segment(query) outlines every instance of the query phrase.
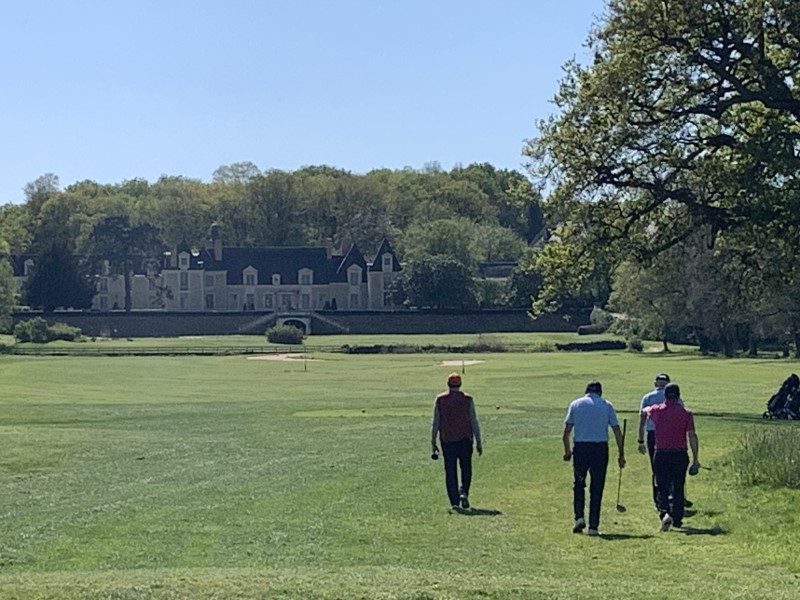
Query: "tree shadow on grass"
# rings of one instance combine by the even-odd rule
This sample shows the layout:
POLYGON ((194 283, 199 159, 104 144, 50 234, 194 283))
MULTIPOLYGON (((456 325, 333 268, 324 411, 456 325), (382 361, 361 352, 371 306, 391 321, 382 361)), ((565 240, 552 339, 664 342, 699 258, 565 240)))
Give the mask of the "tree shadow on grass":
POLYGON ((472 507, 468 509, 461 509, 458 513, 466 516, 498 516, 503 514, 500 510, 479 508, 472 507))

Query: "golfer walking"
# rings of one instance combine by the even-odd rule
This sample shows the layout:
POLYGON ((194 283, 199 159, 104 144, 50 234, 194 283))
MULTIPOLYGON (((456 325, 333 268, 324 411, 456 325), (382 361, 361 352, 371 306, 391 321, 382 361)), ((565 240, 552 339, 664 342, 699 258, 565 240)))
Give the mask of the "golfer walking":
MULTIPOLYGON (((658 508, 657 485, 653 463, 653 458, 655 450, 655 425, 648 417, 644 424, 644 428, 640 425, 638 441, 638 451, 642 454, 648 453, 651 467, 652 494, 654 505, 658 508)), ((665 373, 660 373, 655 377, 653 390, 643 396, 640 405, 640 416, 644 414, 645 409, 652 406, 664 403, 664 388, 670 381, 669 375, 665 373)))
POLYGON ((477 452, 481 456, 483 449, 480 428, 476 414, 473 398, 461 391, 462 379, 458 373, 451 373, 447 379, 448 391, 438 395, 435 401, 431 433, 432 457, 438 457, 437 436, 440 441, 444 462, 446 488, 452 511, 470 508, 469 499, 472 471, 473 438, 477 452), (458 471, 460 467, 461 485, 459 486, 458 471))
MULTIPOLYGON (((640 454, 648 453, 651 469, 651 476, 653 497, 653 501, 657 511, 659 510, 658 505, 658 497, 656 476, 653 461, 655 450, 655 425, 651 419, 646 418, 643 430, 640 422, 638 442, 638 450, 640 454)), ((660 373, 655 377, 654 384, 654 389, 643 396, 640 406, 640 418, 648 407, 664 403, 664 387, 671 382, 668 374, 664 373, 660 373)), ((694 504, 684 497, 684 503, 686 507, 690 507, 694 504)))
POLYGON ((618 448, 618 462, 620 469, 625 466, 623 437, 613 405, 602 397, 602 384, 598 381, 592 381, 587 385, 585 395, 573 401, 568 407, 563 435, 564 451, 563 460, 573 460, 574 482, 574 493, 573 502, 575 521, 572 533, 580 533, 587 527, 584 516, 585 504, 585 491, 587 474, 590 478, 590 493, 588 535, 599 535, 599 528, 602 499, 609 457, 608 444, 608 427, 612 428, 618 448), (574 445, 570 448, 570 437, 574 430, 574 445))
POLYGON ((693 475, 699 471, 700 465, 698 461, 699 444, 694 425, 693 414, 684 407, 680 394, 680 388, 676 383, 670 383, 664 387, 665 403, 646 408, 640 418, 640 432, 647 418, 655 424, 655 451, 653 459, 658 495, 658 506, 661 523, 660 531, 668 531, 672 526, 682 527, 685 503, 684 487, 689 458, 687 448, 687 440, 692 452, 692 465, 688 472, 693 475))

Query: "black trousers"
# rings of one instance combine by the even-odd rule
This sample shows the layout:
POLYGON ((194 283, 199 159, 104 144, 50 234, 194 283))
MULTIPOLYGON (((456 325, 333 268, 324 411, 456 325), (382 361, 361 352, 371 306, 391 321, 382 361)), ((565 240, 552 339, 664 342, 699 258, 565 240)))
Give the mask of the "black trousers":
POLYGON ((573 499, 575 519, 583 518, 585 509, 585 491, 587 474, 590 478, 589 529, 599 529, 601 507, 609 456, 608 444, 604 442, 575 442, 573 449, 574 493, 573 499))
POLYGON ((472 438, 466 438, 462 440, 451 442, 442 442, 442 450, 444 462, 446 489, 451 506, 459 506, 460 494, 469 495, 472 476, 472 464, 473 442, 472 438), (459 488, 458 466, 461 472, 461 484, 459 488))
POLYGON ((655 435, 654 431, 647 431, 647 436, 646 440, 648 452, 651 468, 651 472, 653 499, 655 505, 658 509, 658 499, 657 484, 654 465, 655 443, 655 435))
POLYGON ((664 513, 669 513, 675 526, 681 526, 684 516, 685 494, 685 482, 687 469, 689 465, 689 458, 687 450, 656 450, 654 457, 654 465, 658 491, 658 508, 663 518, 664 513))

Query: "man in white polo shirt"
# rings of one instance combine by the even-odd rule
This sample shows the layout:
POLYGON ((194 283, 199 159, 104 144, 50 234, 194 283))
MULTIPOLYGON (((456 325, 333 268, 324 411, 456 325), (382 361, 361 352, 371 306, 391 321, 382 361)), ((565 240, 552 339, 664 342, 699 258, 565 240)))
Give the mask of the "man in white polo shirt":
POLYGON ((592 381, 587 385, 585 396, 574 400, 569 406, 565 419, 565 426, 563 434, 564 451, 563 460, 568 461, 573 458, 574 484, 574 495, 573 502, 575 521, 572 533, 581 533, 586 526, 584 515, 586 477, 590 475, 589 535, 599 535, 599 525, 602 499, 609 456, 608 449, 608 427, 612 428, 618 448, 618 462, 620 469, 625 467, 623 437, 613 405, 602 397, 602 384, 598 381, 592 381), (570 437, 574 430, 574 445, 570 448, 570 437))

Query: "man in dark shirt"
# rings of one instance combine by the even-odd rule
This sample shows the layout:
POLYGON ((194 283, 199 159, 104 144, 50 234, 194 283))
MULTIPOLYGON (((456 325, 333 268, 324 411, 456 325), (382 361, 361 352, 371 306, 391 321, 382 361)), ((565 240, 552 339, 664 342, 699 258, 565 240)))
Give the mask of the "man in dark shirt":
POLYGON ((444 461, 446 488, 451 507, 454 512, 469 508, 469 494, 472 476, 472 464, 473 438, 477 452, 481 456, 483 448, 480 429, 475 410, 473 398, 460 390, 462 382, 461 377, 458 373, 451 373, 447 378, 448 391, 438 395, 435 401, 431 434, 431 441, 433 456, 438 456, 437 436, 441 444, 444 461), (459 489, 458 472, 459 465, 461 473, 461 485, 459 489))

